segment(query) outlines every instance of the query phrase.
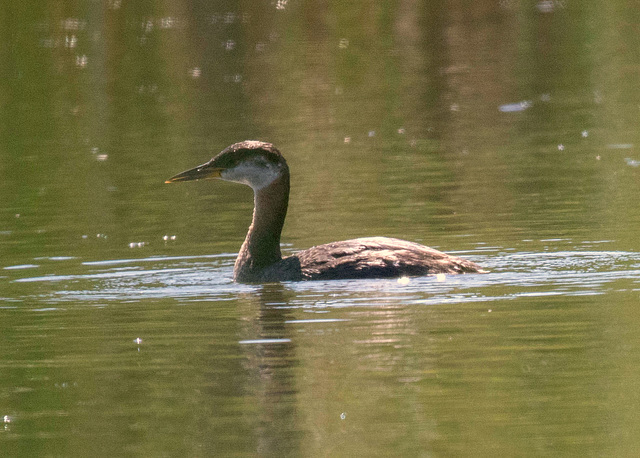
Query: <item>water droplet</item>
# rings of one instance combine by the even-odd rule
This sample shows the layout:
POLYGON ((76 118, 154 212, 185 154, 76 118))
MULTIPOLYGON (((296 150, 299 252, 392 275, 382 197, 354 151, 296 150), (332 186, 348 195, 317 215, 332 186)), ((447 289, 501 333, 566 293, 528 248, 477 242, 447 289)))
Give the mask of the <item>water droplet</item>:
POLYGON ((593 96, 594 94, 594 103, 599 104, 603 102, 603 98, 602 94, 598 91, 594 91, 593 96))
POLYGON ((160 19, 160 28, 163 29, 170 29, 175 27, 178 25, 178 21, 176 18, 172 17, 165 17, 160 19))
POLYGON ((88 62, 88 58, 86 55, 82 55, 80 56, 76 56, 76 66, 80 68, 84 68, 87 66, 88 62))
POLYGON ((70 35, 72 36, 66 36, 65 39, 65 47, 71 49, 75 48, 77 44, 77 37, 74 35, 70 35))
POLYGON ((512 103, 500 105, 498 108, 500 112, 520 112, 526 110, 532 106, 532 101, 525 100, 517 103, 512 103))
POLYGON ((550 13, 554 11, 555 6, 553 1, 551 0, 542 0, 538 2, 536 6, 538 10, 542 13, 550 13))

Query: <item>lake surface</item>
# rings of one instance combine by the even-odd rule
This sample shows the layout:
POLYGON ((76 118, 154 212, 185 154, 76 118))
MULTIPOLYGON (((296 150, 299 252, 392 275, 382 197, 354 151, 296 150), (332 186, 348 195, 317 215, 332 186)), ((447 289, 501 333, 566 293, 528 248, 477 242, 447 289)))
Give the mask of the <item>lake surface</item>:
POLYGON ((8 456, 635 456, 640 446, 640 236, 640 63, 637 4, 630 2, 501 1, 467 4, 401 1, 384 4, 295 2, 173 2, 110 1, 11 3, 0 22, 0 448, 8 456), (292 175, 290 207, 282 238, 284 254, 335 240, 382 234, 418 242, 479 262, 489 274, 401 279, 243 285, 232 283, 233 263, 252 216, 251 189, 218 181, 164 185, 166 178, 205 161, 230 144, 247 138, 273 142, 288 160, 292 175))

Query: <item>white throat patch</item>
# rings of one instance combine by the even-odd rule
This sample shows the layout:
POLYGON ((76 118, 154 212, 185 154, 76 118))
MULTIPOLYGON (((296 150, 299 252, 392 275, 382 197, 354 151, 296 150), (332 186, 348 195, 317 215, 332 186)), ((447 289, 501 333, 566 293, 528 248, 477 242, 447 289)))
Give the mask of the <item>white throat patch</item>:
POLYGON ((277 179, 281 174, 281 169, 278 165, 266 162, 264 163, 258 163, 254 161, 249 161, 240 164, 234 168, 226 169, 221 172, 221 177, 223 180, 240 183, 250 186, 255 192, 267 186, 277 179))

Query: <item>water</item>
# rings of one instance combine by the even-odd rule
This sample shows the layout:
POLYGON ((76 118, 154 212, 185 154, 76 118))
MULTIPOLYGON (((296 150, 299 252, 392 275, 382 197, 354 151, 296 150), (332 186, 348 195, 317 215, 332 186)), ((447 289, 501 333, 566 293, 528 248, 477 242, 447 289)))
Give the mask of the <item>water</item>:
POLYGON ((639 446, 638 394, 640 266, 639 226, 638 71, 632 4, 583 5, 566 2, 477 2, 470 6, 393 3, 386 5, 321 5, 296 1, 234 5, 109 2, 41 2, 34 8, 9 7, 11 20, 0 23, 0 106, 0 450, 6 456, 315 456, 634 456, 639 446), (402 279, 242 285, 232 283, 233 262, 251 217, 251 189, 219 181, 165 185, 164 179, 203 162, 232 142, 251 138, 275 142, 292 169, 292 194, 282 242, 285 254, 330 241, 381 234, 420 242, 479 262, 489 274, 402 279))

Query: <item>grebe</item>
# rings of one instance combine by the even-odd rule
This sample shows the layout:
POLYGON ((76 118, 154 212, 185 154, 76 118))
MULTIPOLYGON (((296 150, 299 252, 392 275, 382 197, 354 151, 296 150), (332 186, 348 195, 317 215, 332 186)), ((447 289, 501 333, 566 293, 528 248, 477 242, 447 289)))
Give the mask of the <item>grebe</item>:
POLYGON ((238 255, 234 268, 234 281, 248 283, 312 280, 378 278, 440 274, 484 273, 481 267, 474 263, 419 244, 389 237, 367 237, 319 245, 282 259, 280 248, 280 237, 288 206, 290 183, 289 168, 283 156, 272 144, 258 141, 245 141, 231 145, 204 164, 171 177, 165 183, 217 178, 250 186, 254 192, 254 209, 252 222, 238 255))

